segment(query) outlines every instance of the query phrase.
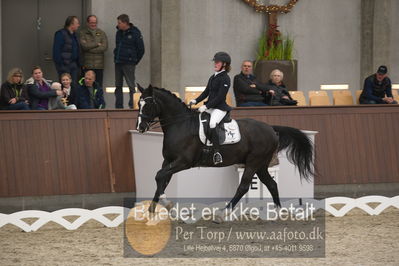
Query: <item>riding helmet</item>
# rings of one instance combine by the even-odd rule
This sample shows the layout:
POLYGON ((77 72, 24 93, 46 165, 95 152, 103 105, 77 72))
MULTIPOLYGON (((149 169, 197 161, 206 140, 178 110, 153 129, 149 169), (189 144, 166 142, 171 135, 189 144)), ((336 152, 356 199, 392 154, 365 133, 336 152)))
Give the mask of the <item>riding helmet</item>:
POLYGON ((231 58, 229 54, 225 52, 217 52, 214 56, 213 61, 218 61, 226 63, 230 65, 231 63, 231 58))

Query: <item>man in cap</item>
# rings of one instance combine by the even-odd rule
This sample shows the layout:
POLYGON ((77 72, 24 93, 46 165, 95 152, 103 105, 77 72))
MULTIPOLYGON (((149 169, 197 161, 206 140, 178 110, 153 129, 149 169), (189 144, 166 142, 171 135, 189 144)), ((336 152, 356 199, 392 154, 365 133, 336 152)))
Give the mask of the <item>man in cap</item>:
POLYGON ((366 78, 364 83, 364 87, 359 99, 360 104, 397 104, 397 101, 395 101, 392 94, 392 90, 391 81, 387 75, 388 70, 386 66, 382 65, 378 69, 376 73, 366 78))

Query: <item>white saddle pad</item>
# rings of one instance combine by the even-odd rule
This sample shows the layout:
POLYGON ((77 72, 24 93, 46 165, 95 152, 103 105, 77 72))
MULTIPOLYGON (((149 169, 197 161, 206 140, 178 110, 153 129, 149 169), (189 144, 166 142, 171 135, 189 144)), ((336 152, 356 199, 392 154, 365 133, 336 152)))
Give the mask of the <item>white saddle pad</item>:
MULTIPOLYGON (((225 136, 226 134, 225 141, 220 145, 233 144, 238 143, 241 139, 241 135, 239 129, 238 122, 237 124, 236 120, 232 119, 233 120, 229 123, 225 123, 224 125, 225 131, 226 129, 225 136)), ((203 125, 201 118, 201 115, 199 115, 199 125, 200 123, 199 130, 199 136, 202 143, 205 144, 206 138, 203 125)), ((208 139, 206 145, 208 146, 212 146, 212 142, 208 139)))

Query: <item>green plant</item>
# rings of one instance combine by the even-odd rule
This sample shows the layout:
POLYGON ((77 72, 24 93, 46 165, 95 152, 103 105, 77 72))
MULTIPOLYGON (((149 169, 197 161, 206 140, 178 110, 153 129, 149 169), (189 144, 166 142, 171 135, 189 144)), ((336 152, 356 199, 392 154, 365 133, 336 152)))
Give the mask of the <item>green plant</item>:
POLYGON ((258 46, 257 57, 256 62, 260 60, 288 60, 293 61, 294 44, 294 40, 288 35, 284 36, 275 27, 269 30, 260 38, 258 42, 258 46))

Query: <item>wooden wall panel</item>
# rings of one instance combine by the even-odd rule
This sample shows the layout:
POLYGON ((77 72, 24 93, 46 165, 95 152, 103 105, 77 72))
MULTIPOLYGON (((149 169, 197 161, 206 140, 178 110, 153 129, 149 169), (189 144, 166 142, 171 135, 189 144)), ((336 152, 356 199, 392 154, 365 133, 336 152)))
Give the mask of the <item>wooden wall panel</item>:
POLYGON ((25 118, 18 117, 19 113, 10 114, 8 120, 1 112, 0 117, 1 138, 0 147, 2 154, 2 160, 0 172, 1 196, 20 196, 76 194, 109 192, 110 184, 109 177, 110 173, 108 165, 104 159, 107 153, 107 148, 104 144, 105 134, 104 122, 107 116, 103 114, 84 114, 82 119, 78 119, 75 113, 62 113, 22 114, 25 118), (69 115, 73 119, 68 119, 69 115))
POLYGON ((133 154, 130 134, 128 130, 134 130, 136 125, 137 117, 137 112, 133 111, 118 112, 109 112, 108 116, 110 135, 110 144, 112 163, 112 168, 115 181, 114 188, 116 192, 127 192, 136 191, 134 175, 133 158, 133 154))
MULTIPOLYGON (((22 112, 1 111, 0 117, 0 197, 72 194, 85 194, 107 192, 135 192, 135 187, 133 157, 129 130, 135 128, 137 119, 137 111, 125 110, 98 110, 92 111, 80 110, 78 111, 54 111, 42 112, 36 111, 22 112)), ((316 166, 320 175, 316 177, 315 183, 324 185, 331 184, 353 184, 399 182, 399 106, 382 106, 298 107, 237 108, 231 112, 235 119, 252 118, 273 125, 281 125, 318 131, 316 138, 316 166)))

